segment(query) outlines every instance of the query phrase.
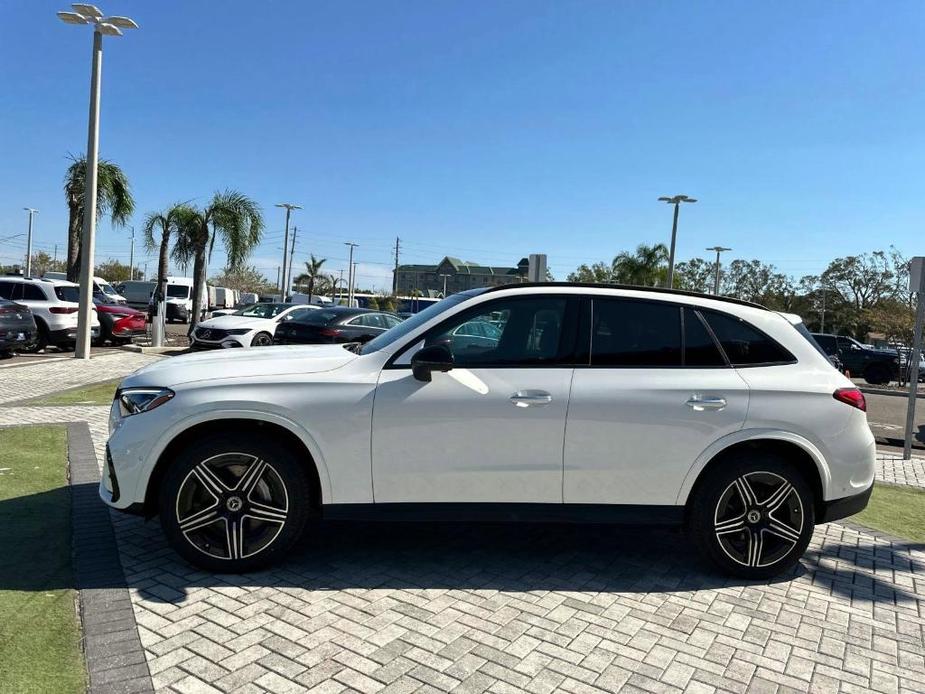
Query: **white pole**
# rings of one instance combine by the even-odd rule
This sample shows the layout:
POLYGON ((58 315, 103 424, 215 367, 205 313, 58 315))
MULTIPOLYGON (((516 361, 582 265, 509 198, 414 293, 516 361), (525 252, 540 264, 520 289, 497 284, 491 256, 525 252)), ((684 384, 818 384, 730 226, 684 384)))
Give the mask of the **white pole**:
POLYGON ((903 460, 911 460, 911 452, 916 403, 918 388, 918 379, 919 371, 918 367, 922 345, 923 322, 925 322, 925 272, 921 269, 924 264, 921 258, 916 258, 912 261, 919 264, 917 295, 917 306, 914 327, 912 351, 909 356, 910 367, 909 389, 904 437, 903 460))
POLYGON ((38 210, 31 208, 23 208, 29 213, 29 217, 27 241, 27 250, 25 268, 25 277, 31 277, 32 250, 33 230, 33 220, 34 214, 38 212, 38 210))
POLYGON ((280 291, 281 297, 281 301, 285 302, 288 288, 287 285, 287 258, 289 243, 289 228, 291 208, 287 206, 286 210, 285 231, 283 249, 281 279, 280 291))
POLYGON ((353 258, 353 253, 354 249, 358 244, 347 242, 344 244, 349 246, 348 273, 348 306, 352 308, 352 303, 354 291, 354 283, 355 279, 354 275, 353 258))
POLYGON ((135 239, 135 235, 134 226, 131 227, 132 233, 131 239, 130 254, 130 279, 133 280, 135 279, 134 274, 134 259, 135 239))
POLYGON ((94 264, 97 197, 99 126, 101 64, 102 60, 102 34, 98 27, 94 30, 92 62, 87 152, 86 157, 85 192, 81 246, 81 266, 77 340, 75 350, 75 359, 90 359, 92 309, 92 280, 94 264))

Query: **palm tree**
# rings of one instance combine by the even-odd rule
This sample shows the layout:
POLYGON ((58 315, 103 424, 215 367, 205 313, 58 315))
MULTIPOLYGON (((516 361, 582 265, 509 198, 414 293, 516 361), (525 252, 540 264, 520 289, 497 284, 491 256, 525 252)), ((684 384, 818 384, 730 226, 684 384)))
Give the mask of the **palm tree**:
POLYGON ((308 282, 308 299, 310 304, 315 287, 317 281, 325 281, 325 277, 321 272, 322 265, 326 262, 325 258, 318 259, 312 254, 310 254, 310 261, 305 262, 306 271, 296 278, 296 284, 300 285, 304 282, 308 282))
POLYGON ((227 268, 236 269, 245 261, 254 247, 259 244, 264 226, 261 208, 257 203, 238 191, 228 190, 215 193, 209 205, 201 209, 187 205, 178 218, 177 238, 172 255, 177 263, 186 264, 192 261, 194 280, 190 334, 199 321, 203 310, 202 299, 206 284, 207 266, 217 237, 221 238, 227 254, 227 268))
POLYGON ((168 272, 168 260, 169 246, 171 235, 177 235, 184 216, 189 215, 192 211, 189 205, 184 203, 177 203, 168 209, 160 212, 149 212, 145 219, 142 231, 146 248, 150 252, 159 246, 159 257, 157 275, 157 287, 161 288, 168 272), (155 236, 155 232, 159 233, 159 243, 155 236))
MULTIPOLYGON (((86 166, 85 156, 70 156, 72 162, 67 170, 64 182, 64 190, 69 211, 67 254, 67 280, 77 281, 80 273, 80 247, 84 217, 83 213, 84 201, 86 166)), ((118 165, 108 160, 99 160, 97 170, 97 220, 108 213, 113 226, 124 226, 134 211, 134 201, 126 175, 118 165)))
POLYGON ((650 246, 641 243, 633 254, 622 252, 613 259, 612 268, 614 280, 618 283, 639 286, 656 286, 665 270, 664 264, 668 257, 668 250, 664 244, 657 244, 650 246))

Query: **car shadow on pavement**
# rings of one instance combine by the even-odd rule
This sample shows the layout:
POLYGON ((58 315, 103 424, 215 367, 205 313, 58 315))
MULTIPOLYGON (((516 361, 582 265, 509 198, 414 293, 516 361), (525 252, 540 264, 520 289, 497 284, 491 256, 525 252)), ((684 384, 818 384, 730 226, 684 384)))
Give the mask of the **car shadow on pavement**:
MULTIPOLYGON (((925 551, 923 544, 876 541, 826 541, 812 544, 801 563, 790 572, 769 581, 744 581, 720 575, 703 561, 680 530, 589 525, 449 523, 376 523, 319 521, 310 524, 304 537, 281 564, 266 570, 243 575, 205 573, 184 562, 167 545, 158 522, 111 512, 126 583, 96 587, 130 587, 144 600, 180 604, 193 589, 204 587, 284 588, 316 591, 354 589, 427 589, 641 593, 681 592, 742 586, 773 586, 779 589, 794 580, 823 587, 845 597, 895 604, 922 599, 893 580, 894 572, 924 573, 925 563, 913 557, 908 550, 925 551)), ((69 489, 64 487, 47 492, 0 501, 0 518, 7 522, 0 537, 0 557, 14 556, 21 539, 17 537, 16 522, 52 504, 70 504, 69 489)), ((49 581, 0 560, 0 590, 38 591, 74 585, 67 571, 55 580, 71 585, 49 585, 49 581)))

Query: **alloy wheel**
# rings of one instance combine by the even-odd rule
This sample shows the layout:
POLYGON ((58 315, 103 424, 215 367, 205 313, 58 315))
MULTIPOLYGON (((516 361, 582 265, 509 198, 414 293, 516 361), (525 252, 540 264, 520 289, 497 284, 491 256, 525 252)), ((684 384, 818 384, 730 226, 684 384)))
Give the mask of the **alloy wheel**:
POLYGON ((713 531, 721 549, 729 558, 741 565, 751 567, 767 567, 783 559, 800 541, 805 521, 802 502, 794 485, 779 474, 763 471, 745 473, 733 480, 721 494, 714 513, 713 531))
POLYGON ((244 559, 255 555, 272 544, 285 525, 289 510, 288 492, 280 474, 270 463, 254 455, 243 453, 223 453, 202 461, 187 474, 180 486, 175 505, 176 519, 182 536, 197 550, 213 558, 231 560, 244 559))

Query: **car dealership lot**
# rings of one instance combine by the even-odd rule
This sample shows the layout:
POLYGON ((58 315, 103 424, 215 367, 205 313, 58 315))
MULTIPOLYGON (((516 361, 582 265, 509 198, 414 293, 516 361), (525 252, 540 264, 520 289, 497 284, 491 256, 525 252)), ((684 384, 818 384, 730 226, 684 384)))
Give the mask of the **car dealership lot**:
MULTIPOLYGON (((328 524, 309 533, 285 563, 269 571, 243 576, 211 575, 192 569, 167 548, 157 522, 113 515, 120 555, 150 681, 157 691, 390 691, 681 691, 925 691, 925 616, 923 610, 925 555, 921 547, 842 523, 818 527, 807 555, 793 574, 771 582, 751 583, 719 578, 704 567, 677 533, 587 526, 399 525, 328 524)), ((161 357, 118 352, 86 362, 52 361, 6 370, 21 398, 120 375, 161 357)), ((88 422, 101 463, 108 407, 17 407, 8 397, 0 411, 0 425, 79 420, 88 422)), ((878 478, 906 467, 881 455, 878 478)))

